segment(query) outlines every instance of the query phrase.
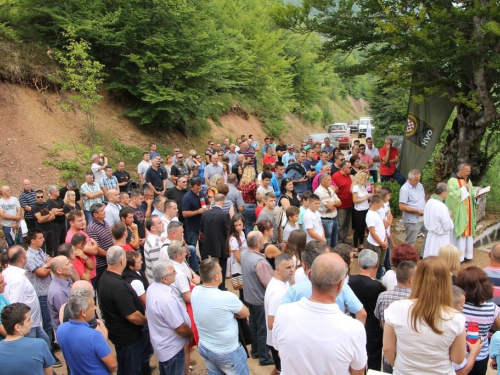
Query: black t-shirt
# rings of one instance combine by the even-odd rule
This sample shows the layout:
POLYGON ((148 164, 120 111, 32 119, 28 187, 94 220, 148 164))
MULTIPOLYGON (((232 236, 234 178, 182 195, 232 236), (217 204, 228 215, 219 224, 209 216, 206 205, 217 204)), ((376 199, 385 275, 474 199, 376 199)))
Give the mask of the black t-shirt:
POLYGON ((184 222, 184 218, 182 214, 182 201, 184 196, 187 192, 189 190, 181 190, 176 187, 169 189, 166 193, 166 197, 177 202, 178 210, 178 218, 183 224, 184 222))
POLYGON ((142 239, 146 237, 145 226, 145 211, 140 207, 136 208, 129 206, 127 206, 133 209, 134 213, 134 222, 137 226, 138 228, 138 232, 140 239, 142 239))
POLYGON ((289 202, 291 206, 300 207, 300 201, 298 198, 298 197, 297 193, 293 192, 291 198, 289 195, 285 194, 281 194, 279 200, 279 206, 282 206, 282 201, 283 199, 287 199, 289 202))
MULTIPOLYGON (((287 146, 286 144, 282 145, 279 145, 279 143, 276 147, 276 151, 280 151, 285 152, 287 151, 287 146)), ((282 156, 278 156, 278 159, 281 163, 282 159, 282 156)))
MULTIPOLYGON (((63 199, 63 201, 68 190, 66 186, 62 187, 64 188, 59 189, 59 198, 63 199)), ((80 193, 78 188, 76 188, 73 190, 75 193, 75 201, 80 201, 81 199, 80 193)))
POLYGON ((367 314, 367 318, 365 326, 367 330, 381 331, 379 320, 375 317, 374 312, 378 297, 385 289, 381 282, 374 280, 367 276, 361 275, 356 275, 352 276, 349 276, 349 285, 362 304, 367 314))
POLYGON ((335 164, 333 164, 331 170, 331 175, 334 176, 332 175, 340 170, 340 169, 335 166, 335 164))
POLYGON ((110 341, 115 345, 130 345, 138 341, 142 338, 142 326, 134 324, 127 320, 125 317, 138 311, 144 314, 144 309, 142 304, 132 287, 119 275, 113 272, 106 270, 100 278, 98 291, 99 305, 108 330, 110 341))
MULTIPOLYGON (((122 183, 127 182, 127 183, 131 180, 130 175, 127 171, 119 172, 121 171, 116 171, 112 174, 117 178, 119 184, 122 183)), ((121 192, 126 192, 127 187, 126 183, 124 186, 119 186, 120 193, 121 192)))
POLYGON ((147 170, 145 177, 145 179, 147 183, 151 183, 155 189, 159 191, 163 190, 163 181, 167 179, 167 176, 164 169, 160 167, 156 170, 152 167, 147 170))
MULTIPOLYGON (((47 201, 47 205, 52 209, 64 209, 64 201, 60 198, 56 198, 58 199, 48 199, 47 201)), ((65 215, 56 215, 54 221, 53 219, 53 223, 57 223, 60 224, 65 222, 65 215)))
POLYGON ((46 202, 42 203, 43 204, 35 203, 32 207, 32 213, 35 218, 35 227, 40 229, 43 230, 50 230, 52 227, 52 220, 51 222, 39 223, 35 215, 37 213, 41 213, 41 216, 46 216, 44 215, 48 214, 51 209, 46 202))

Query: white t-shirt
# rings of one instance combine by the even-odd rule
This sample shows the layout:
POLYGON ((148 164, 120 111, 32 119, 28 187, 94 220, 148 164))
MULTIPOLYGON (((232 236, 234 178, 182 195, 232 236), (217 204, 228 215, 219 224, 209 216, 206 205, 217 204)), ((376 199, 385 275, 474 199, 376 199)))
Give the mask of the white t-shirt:
MULTIPOLYGON (((0 198, 0 209, 2 210, 3 214, 11 215, 12 216, 16 216, 18 208, 20 208, 20 204, 17 198, 15 197, 9 197, 8 199, 0 198)), ((4 226, 8 227, 12 227, 14 220, 8 219, 3 219, 2 217, 1 221, 1 225, 4 226)))
POLYGON ((259 186, 256 191, 256 194, 261 193, 263 193, 265 195, 266 193, 273 192, 274 194, 274 190, 270 185, 266 188, 262 187, 264 186, 259 186))
MULTIPOLYGON (((146 291, 145 292, 144 284, 139 280, 136 279, 131 282, 131 285, 134 290, 139 297, 143 295, 146 291)), ((138 271, 137 273, 140 275, 138 271)))
POLYGON ((303 267, 298 267, 300 268, 296 268, 294 279, 295 284, 297 284, 307 278, 307 275, 306 275, 303 267))
POLYGON ((414 303, 412 300, 406 299, 393 302, 385 311, 384 315, 386 324, 392 326, 395 332, 397 338, 396 345, 396 350, 397 354, 394 367, 394 374, 428 374, 451 375, 455 374, 450 357, 449 350, 456 337, 460 335, 465 328, 465 316, 460 313, 448 313, 438 326, 440 330, 444 331, 443 335, 436 334, 427 325, 417 323, 417 327, 418 333, 411 328, 410 322, 409 311, 414 303))
MULTIPOLYGON (((355 185, 351 188, 352 193, 357 193, 358 199, 365 198, 368 194, 367 190, 366 190, 365 186, 360 187, 359 185, 355 185)), ((357 211, 363 211, 368 210, 370 206, 368 200, 365 200, 360 203, 354 204, 354 209, 357 211)))
POLYGON ((91 171, 93 172, 94 176, 94 182, 99 183, 100 183, 101 180, 106 177, 106 175, 104 169, 99 170, 100 167, 101 169, 101 165, 97 164, 98 163, 93 163, 91 167, 91 171))
POLYGON ((283 297, 286 293, 290 286, 288 282, 283 282, 273 277, 269 283, 266 289, 264 301, 265 315, 267 334, 266 344, 273 346, 272 334, 272 330, 269 329, 268 320, 268 316, 275 316, 277 309, 280 305, 283 297))
POLYGON ((240 251, 241 256, 241 252, 248 249, 246 240, 244 232, 242 232, 240 236, 240 240, 242 245, 240 247, 237 240, 234 236, 231 237, 229 241, 229 245, 231 253, 231 270, 232 274, 242 274, 241 265, 236 259, 233 252, 236 251, 240 251))
POLYGON ((238 323, 233 315, 241 311, 243 304, 234 293, 226 291, 222 291, 215 287, 197 286, 192 290, 191 301, 193 315, 199 335, 199 341, 204 347, 213 352, 226 354, 234 351, 239 347, 238 334, 238 323))
POLYGON ((299 302, 280 305, 276 314, 273 329, 273 347, 280 352, 282 370, 281 375, 304 374, 317 374, 340 375, 349 374, 349 367, 358 370, 364 368, 367 362, 366 341, 366 333, 363 324, 347 315, 340 310, 337 304, 325 304, 315 303, 303 297, 299 302))
POLYGON ((145 174, 151 165, 151 162, 148 162, 144 160, 142 160, 138 165, 137 169, 137 173, 141 175, 145 180, 145 174))
POLYGON ((185 306, 186 304, 182 296, 182 294, 190 291, 190 283, 188 277, 185 275, 183 265, 175 261, 172 261, 172 263, 176 272, 175 281, 174 283, 170 285, 172 289, 172 294, 178 299, 182 306, 185 306))
POLYGON ((382 278, 381 282, 384 287, 385 287, 387 291, 390 291, 394 289, 397 284, 396 272, 393 270, 388 270, 384 275, 382 278))
MULTIPOLYGON (((386 220, 389 212, 390 212, 390 207, 389 202, 385 202, 387 203, 384 203, 384 207, 383 207, 378 210, 378 212, 383 220, 386 220)), ((390 226, 389 226, 386 228, 386 232, 387 236, 390 236, 390 226)))
POLYGON ((291 226, 289 221, 287 223, 284 229, 283 230, 283 241, 286 242, 287 242, 290 235, 292 231, 301 229, 297 221, 294 226, 291 226))
POLYGON ((324 238, 324 229, 322 225, 321 218, 319 211, 314 212, 309 209, 307 209, 303 217, 303 228, 307 235, 306 240, 307 243, 315 239, 308 234, 308 229, 313 229, 315 233, 324 238))
MULTIPOLYGON (((380 240, 384 241, 386 236, 384 223, 378 212, 379 211, 375 211, 369 210, 366 216, 366 222, 367 228, 374 227, 376 232, 380 239, 380 240)), ((374 246, 380 246, 373 238, 370 233, 368 236, 367 241, 374 246)))

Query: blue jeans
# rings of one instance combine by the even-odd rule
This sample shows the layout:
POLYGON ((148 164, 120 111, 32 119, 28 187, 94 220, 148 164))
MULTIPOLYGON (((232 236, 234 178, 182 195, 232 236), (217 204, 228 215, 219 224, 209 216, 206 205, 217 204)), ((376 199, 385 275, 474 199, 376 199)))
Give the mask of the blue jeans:
POLYGON ((142 351, 144 344, 144 340, 142 337, 140 340, 132 344, 128 345, 120 345, 116 344, 115 347, 117 358, 118 366, 117 375, 141 375, 142 373, 141 367, 142 361, 142 351))
POLYGON ((154 350, 151 343, 149 329, 146 324, 143 328, 143 335, 142 362, 141 367, 142 371, 142 375, 151 375, 150 360, 154 353, 154 350))
POLYGON ((328 243, 332 249, 337 245, 338 241, 338 222, 336 218, 327 220, 322 218, 321 220, 325 233, 326 241, 327 245, 328 243))
POLYGON ((248 375, 249 371, 246 353, 240 343, 238 348, 232 352, 228 353, 215 353, 206 348, 199 342, 198 349, 200 354, 203 358, 208 371, 208 375, 248 375))
POLYGON ((200 265, 199 262, 196 252, 196 250, 195 246, 189 245, 188 246, 188 262, 190 267, 193 271, 198 272, 199 270, 200 265))
POLYGON ((23 237, 21 228, 19 225, 19 231, 17 235, 17 240, 11 236, 10 232, 12 227, 2 226, 2 230, 3 230, 8 247, 12 246, 16 243, 22 246, 23 244, 23 237))
POLYGON ((181 350, 169 360, 164 362, 159 362, 159 367, 160 375, 184 375, 184 367, 185 359, 184 348, 181 348, 181 350))
POLYGON ((398 183, 401 187, 406 181, 406 179, 400 172, 396 171, 393 175, 389 175, 388 177, 387 175, 381 176, 383 175, 380 176, 381 182, 384 182, 391 181, 391 178, 392 179, 398 182, 398 183))
POLYGON ((245 220, 245 235, 246 235, 251 231, 253 230, 253 227, 256 220, 255 214, 255 210, 257 205, 254 203, 245 203, 244 206, 242 213, 245 220))
POLYGON ((249 304, 250 316, 249 322, 251 333, 253 338, 253 342, 251 346, 251 356, 259 358, 259 363, 262 363, 272 361, 272 358, 269 352, 270 350, 266 343, 267 335, 267 331, 265 319, 265 310, 263 305, 255 305, 249 304))
POLYGON ((91 215, 90 211, 84 210, 84 213, 87 225, 89 225, 93 219, 92 215, 91 215))
MULTIPOLYGON (((184 236, 186 244, 187 244, 195 248, 198 242, 199 232, 189 231, 185 232, 185 236, 184 236)), ((202 244, 201 240, 199 243, 199 247, 200 253, 202 260, 207 258, 209 256, 204 256, 203 251, 202 244)))
POLYGON ((47 298, 47 296, 39 296, 38 298, 40 306, 42 318, 43 329, 45 332, 48 338, 50 343, 49 346, 50 351, 52 352, 53 333, 53 329, 50 312, 48 305, 47 298))

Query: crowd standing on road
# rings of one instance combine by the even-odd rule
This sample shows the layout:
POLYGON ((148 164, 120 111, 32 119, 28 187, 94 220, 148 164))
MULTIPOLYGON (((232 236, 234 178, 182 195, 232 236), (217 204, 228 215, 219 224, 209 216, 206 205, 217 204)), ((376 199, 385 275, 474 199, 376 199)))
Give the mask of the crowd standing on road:
POLYGON ((494 365, 499 355, 500 336, 496 332, 488 346, 488 331, 500 329, 500 244, 492 247, 488 268, 467 267, 458 272, 460 262, 472 259, 475 230, 475 194, 470 178, 471 164, 460 164, 454 177, 438 184, 429 199, 420 181, 421 171, 413 169, 405 179, 396 169, 400 154, 389 137, 379 151, 370 136, 363 145, 355 141, 347 156, 326 139, 321 145, 310 138, 302 148, 267 136, 261 146, 252 136, 243 135, 234 143, 209 141, 202 155, 175 147, 173 155, 160 155, 152 142, 133 172, 120 160, 115 171, 104 154, 93 155, 85 181, 80 185, 73 179, 61 188, 35 189, 27 179, 22 182, 18 199, 9 186, 1 186, 0 217, 8 248, 2 251, 0 282, 0 369, 7 374, 49 374, 62 364, 55 353, 61 348, 70 374, 120 374, 144 375, 154 373, 187 375, 197 363, 189 355, 196 346, 210 374, 249 374, 247 357, 257 359, 260 366, 273 366, 272 374, 365 374, 365 368, 397 374, 485 374, 490 356, 494 365), (395 245, 391 232, 393 217, 390 208, 391 188, 378 182, 395 181, 401 186, 399 197, 406 237, 404 244, 395 245), (419 255, 414 249, 419 234, 424 234, 424 245, 419 255), (350 275, 350 265, 358 257, 360 274, 350 275), (154 353, 160 366, 149 364, 154 353), (228 283, 239 295, 227 290, 228 283))

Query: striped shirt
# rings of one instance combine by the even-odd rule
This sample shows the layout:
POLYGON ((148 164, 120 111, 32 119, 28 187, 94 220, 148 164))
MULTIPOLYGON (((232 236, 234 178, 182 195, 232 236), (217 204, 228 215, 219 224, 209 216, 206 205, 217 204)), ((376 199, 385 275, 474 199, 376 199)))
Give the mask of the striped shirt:
POLYGON ((35 271, 39 268, 46 264, 47 260, 47 254, 41 248, 36 250, 29 247, 26 253, 27 261, 25 267, 27 277, 33 286, 35 290, 38 297, 47 296, 50 283, 52 279, 50 274, 44 277, 42 277, 35 275, 35 271))
MULTIPOLYGON (((86 231, 89 236, 97 242, 98 247, 106 251, 112 246, 114 245, 112 235, 108 224, 105 220, 101 223, 95 220, 93 220, 87 227, 86 231)), ((96 255, 96 267, 103 267, 107 265, 106 257, 96 255)))
POLYGON ((500 306, 500 268, 498 267, 497 267, 488 266, 483 269, 488 276, 488 277, 490 281, 493 285, 493 297, 492 301, 499 306, 500 306))
POLYGON ((144 257, 146 268, 146 276, 150 284, 154 282, 153 277, 153 264, 159 260, 161 245, 162 247, 162 242, 160 236, 155 235, 150 232, 146 239, 144 246, 144 257))
POLYGON ((407 287, 403 287, 395 286, 393 290, 383 292, 379 295, 374 312, 375 317, 379 319, 383 326, 385 322, 384 315, 385 309, 393 302, 398 300, 407 299, 409 298, 411 292, 411 288, 407 287))
MULTIPOLYGON (((102 188, 106 188, 107 190, 114 189, 119 190, 117 177, 113 176, 110 178, 109 178, 106 176, 100 180, 99 185, 102 191, 102 188)), ((103 199, 106 203, 107 201, 105 195, 104 194, 103 199)))
POLYGON ((91 206, 96 203, 103 203, 102 196, 100 196, 96 198, 85 198, 85 193, 89 193, 94 194, 100 191, 100 187, 97 183, 93 183, 92 185, 85 183, 81 185, 80 190, 82 197, 84 208, 84 210, 89 211, 90 211, 91 206))
MULTIPOLYGON (((28 206, 33 207, 36 202, 36 197, 35 199, 36 191, 32 189, 29 193, 25 190, 21 193, 19 198, 19 202, 23 210, 25 206, 28 206)), ((30 212, 25 211, 25 215, 24 215, 26 219, 34 219, 34 215, 30 212)))
POLYGON ((462 313, 466 318, 466 322, 477 322, 479 329, 479 335, 485 343, 480 352, 476 360, 477 362, 484 359, 489 355, 488 333, 499 313, 499 308, 494 302, 486 302, 477 307, 466 301, 462 313))

